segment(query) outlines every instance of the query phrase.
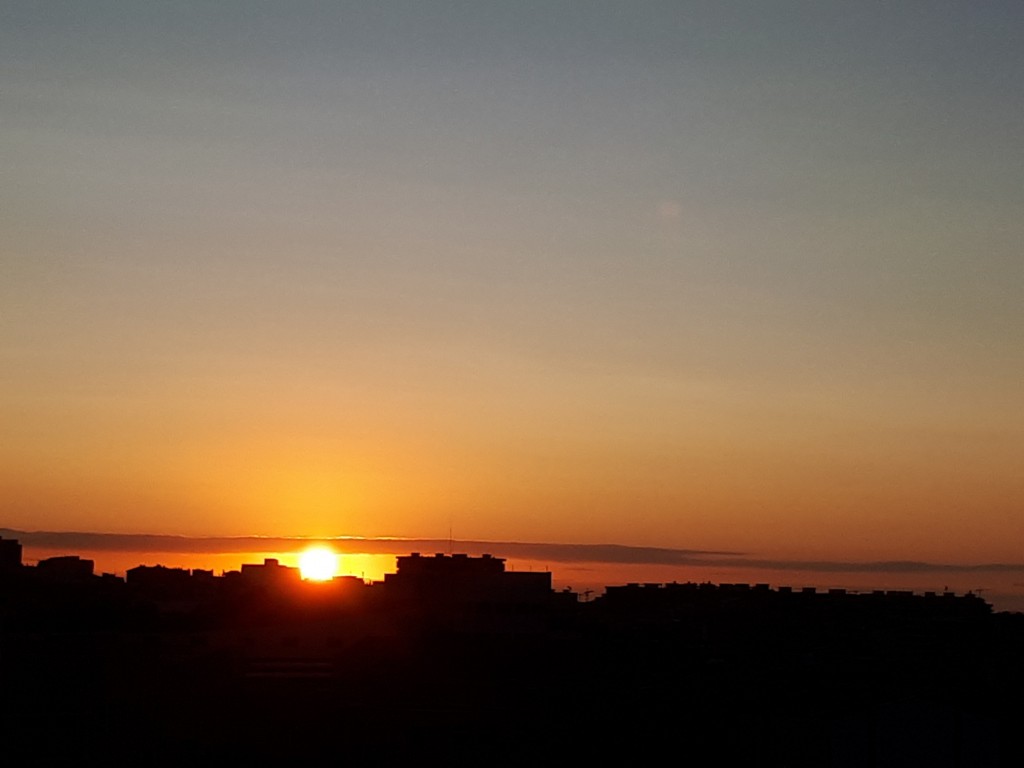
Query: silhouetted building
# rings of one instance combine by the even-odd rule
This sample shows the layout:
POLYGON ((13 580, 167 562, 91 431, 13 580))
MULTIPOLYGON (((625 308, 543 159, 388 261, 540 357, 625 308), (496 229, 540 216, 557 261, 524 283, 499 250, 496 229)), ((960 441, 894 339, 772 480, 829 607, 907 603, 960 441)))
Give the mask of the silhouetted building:
POLYGON ((38 575, 50 581, 68 582, 89 580, 94 574, 94 561, 78 557, 70 554, 69 556, 61 556, 44 559, 39 561, 36 567, 38 575))
POLYGON ((388 597, 404 601, 421 601, 427 604, 447 603, 468 604, 534 604, 547 601, 552 593, 550 572, 506 572, 504 559, 486 554, 478 558, 464 554, 424 556, 414 553, 397 558, 397 573, 385 575, 384 590, 388 597))
POLYGON ((5 539, 0 536, 0 572, 9 571, 14 571, 20 569, 22 562, 22 546, 18 540, 14 539, 5 539))
POLYGON ((270 587, 283 586, 298 583, 300 579, 300 572, 298 568, 282 566, 276 558, 265 558, 264 564, 242 564, 241 569, 241 577, 244 582, 270 587))
POLYGON ((126 571, 127 584, 134 589, 140 590, 147 594, 155 596, 166 596, 180 594, 189 588, 190 582, 190 575, 188 570, 179 568, 171 568, 160 565, 151 566, 141 565, 126 571))
POLYGON ((595 602, 601 607, 621 615, 674 617, 725 612, 759 615, 759 620, 774 619, 786 612, 790 616, 802 615, 827 623, 842 617, 860 622, 866 616, 908 621, 942 619, 947 621, 976 618, 991 613, 991 606, 978 596, 970 593, 960 596, 946 592, 942 597, 930 592, 920 596, 905 590, 876 590, 870 593, 859 593, 840 588, 831 588, 823 592, 811 586, 796 590, 786 585, 773 590, 766 584, 640 584, 632 583, 621 586, 609 586, 595 602))

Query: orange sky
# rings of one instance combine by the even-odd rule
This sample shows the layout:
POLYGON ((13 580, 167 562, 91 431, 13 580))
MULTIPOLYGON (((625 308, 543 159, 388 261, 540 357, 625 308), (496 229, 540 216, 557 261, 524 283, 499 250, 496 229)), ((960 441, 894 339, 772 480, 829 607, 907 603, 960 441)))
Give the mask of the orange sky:
POLYGON ((115 2, 91 13, 12 9, 0 33, 0 88, 5 94, 0 201, 0 526, 21 529, 228 535, 392 536, 649 545, 734 550, 762 557, 847 560, 914 559, 952 563, 1019 562, 1024 534, 1024 343, 1022 183, 1020 6, 859 8, 653 3, 613 14, 600 4, 567 16, 542 7, 448 11, 411 7, 274 9, 225 3, 184 13, 115 2))
MULTIPOLYGON (((953 418, 905 398, 884 417, 854 403, 817 410, 809 403, 779 399, 761 411, 722 394, 687 393, 685 384, 638 382, 623 376, 618 383, 636 391, 594 394, 505 386, 517 392, 430 393, 433 402, 380 412, 370 396, 334 408, 330 397, 282 395, 268 414, 244 390, 197 402, 168 393, 162 400, 136 404, 129 399, 58 402, 23 393, 8 433, 0 472, 8 526, 33 529, 209 534, 446 536, 450 526, 459 537, 725 548, 791 557, 914 558, 962 562, 1015 560, 1024 529, 1022 490, 1012 425, 996 426, 994 413, 953 418)), ((378 398, 395 398, 382 381, 378 398)), ((302 392, 296 373, 288 380, 302 392)))

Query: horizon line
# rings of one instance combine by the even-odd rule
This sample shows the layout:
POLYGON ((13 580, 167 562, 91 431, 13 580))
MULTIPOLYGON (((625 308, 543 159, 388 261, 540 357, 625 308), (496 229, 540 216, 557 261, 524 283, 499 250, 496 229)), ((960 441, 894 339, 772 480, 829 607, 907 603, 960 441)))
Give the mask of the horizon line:
POLYGON ((404 543, 423 551, 443 551, 456 543, 469 555, 491 554, 496 556, 565 563, 589 562, 606 564, 744 568, 764 570, 834 573, 921 573, 1024 572, 1024 563, 983 563, 961 564, 904 560, 847 561, 755 558, 749 553, 721 550, 709 550, 640 546, 636 545, 472 540, 413 537, 300 536, 191 536, 172 534, 113 533, 73 531, 26 531, 0 527, 0 537, 16 538, 26 547, 121 552, 153 552, 187 554, 221 554, 266 551, 269 543, 272 551, 295 552, 312 543, 352 544, 338 554, 396 554, 393 544, 404 543))

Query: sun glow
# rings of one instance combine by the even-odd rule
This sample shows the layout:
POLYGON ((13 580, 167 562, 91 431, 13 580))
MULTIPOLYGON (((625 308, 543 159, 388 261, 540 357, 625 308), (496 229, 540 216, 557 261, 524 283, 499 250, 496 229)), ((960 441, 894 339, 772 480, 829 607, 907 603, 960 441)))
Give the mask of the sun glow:
POLYGON ((324 581, 332 579, 337 574, 338 558, 333 551, 325 547, 314 547, 303 552, 299 558, 299 568, 303 579, 317 581, 324 581))

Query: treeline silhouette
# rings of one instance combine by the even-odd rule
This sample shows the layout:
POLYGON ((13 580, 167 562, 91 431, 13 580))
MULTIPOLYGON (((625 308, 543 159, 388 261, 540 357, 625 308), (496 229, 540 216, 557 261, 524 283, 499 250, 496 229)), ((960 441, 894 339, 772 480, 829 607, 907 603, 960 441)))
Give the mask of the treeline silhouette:
POLYGON ((794 590, 763 585, 661 584, 611 586, 593 601, 551 587, 550 573, 507 571, 501 558, 415 554, 397 558, 397 570, 376 584, 345 576, 321 584, 301 580, 297 570, 269 560, 217 576, 210 571, 141 566, 120 577, 93 574, 93 563, 70 555, 23 566, 18 542, 0 538, 0 655, 3 707, 1 750, 27 750, 38 759, 95 757, 184 763, 223 759, 278 761, 348 760, 550 764, 558 762, 854 766, 866 765, 995 766, 1024 764, 1019 731, 1024 707, 1024 614, 996 613, 976 594, 794 590))

